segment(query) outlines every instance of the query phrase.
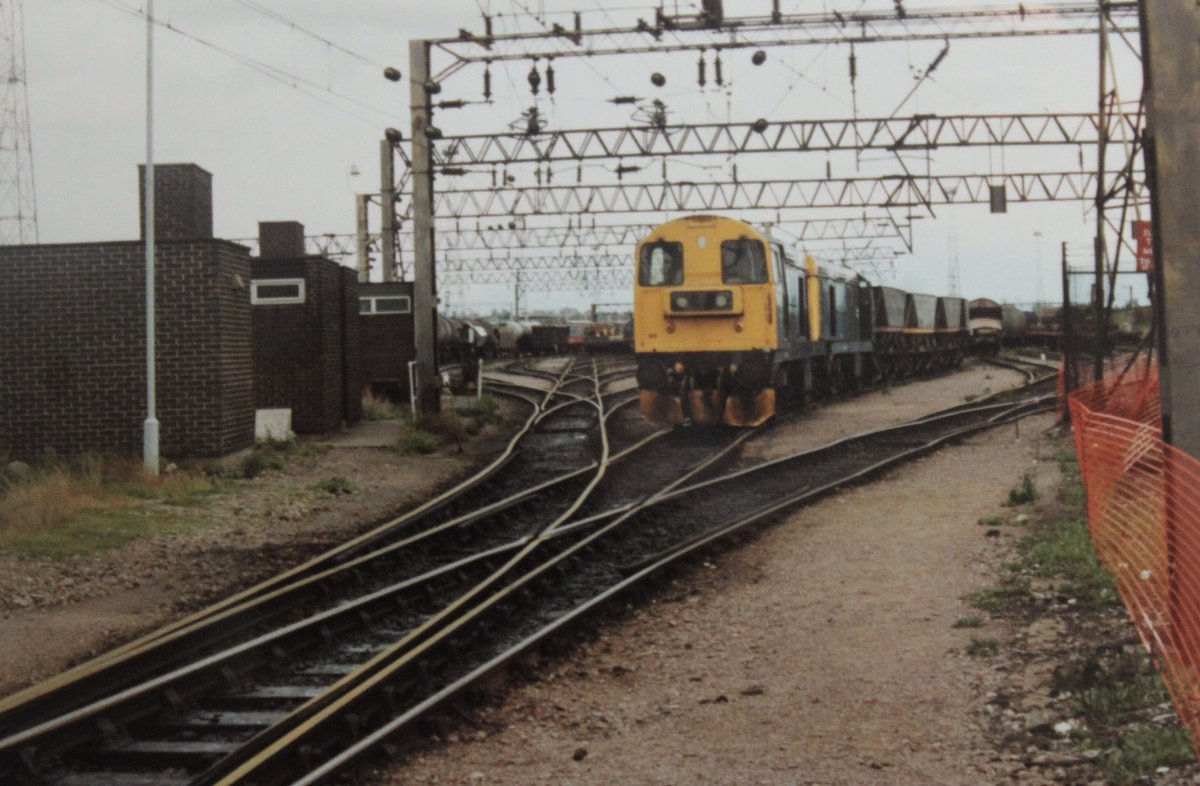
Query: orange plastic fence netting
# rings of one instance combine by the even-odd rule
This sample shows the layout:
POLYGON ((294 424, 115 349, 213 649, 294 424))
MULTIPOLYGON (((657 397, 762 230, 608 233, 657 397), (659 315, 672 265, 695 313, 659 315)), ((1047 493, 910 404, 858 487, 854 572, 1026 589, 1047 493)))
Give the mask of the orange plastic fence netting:
POLYGON ((1153 654, 1182 722, 1190 731, 1194 747, 1200 750, 1200 461, 1162 442, 1158 367, 1123 359, 1109 362, 1102 383, 1090 382, 1068 396, 1080 469, 1087 496, 1089 530, 1098 555, 1113 574, 1121 596, 1145 644, 1153 654))

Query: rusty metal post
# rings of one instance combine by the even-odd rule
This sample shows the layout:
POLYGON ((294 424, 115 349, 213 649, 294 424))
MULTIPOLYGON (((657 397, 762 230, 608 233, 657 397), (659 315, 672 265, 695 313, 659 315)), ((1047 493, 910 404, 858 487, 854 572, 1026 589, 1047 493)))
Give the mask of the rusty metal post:
POLYGON ((1107 97, 1107 32, 1105 27, 1106 19, 1104 8, 1105 0, 1097 0, 1099 25, 1099 70, 1098 87, 1099 93, 1097 155, 1097 174, 1095 202, 1097 227, 1094 242, 1094 252, 1093 321, 1096 334, 1094 366, 1094 378, 1097 383, 1103 380, 1105 335, 1104 314, 1104 266, 1106 245, 1105 240, 1105 207, 1107 200, 1105 179, 1108 135, 1107 97))
POLYGON ((370 281, 370 275, 368 214, 369 194, 356 194, 356 230, 358 279, 360 283, 366 283, 370 281))
POLYGON ((381 256, 382 280, 387 282, 396 281, 395 216, 396 188, 395 183, 394 151, 392 141, 383 138, 380 143, 381 187, 380 193, 381 203, 381 256))
MULTIPOLYGON (((1069 268, 1068 261, 1067 244, 1064 240, 1061 245, 1062 308, 1064 383, 1064 394, 1068 395, 1076 388, 1075 351, 1075 338, 1073 326, 1069 268)), ((1069 407, 1062 406, 1064 424, 1070 424, 1070 412, 1069 407)))
POLYGON ((1196 391, 1200 389, 1200 313, 1195 306, 1200 300, 1200 224, 1195 219, 1195 207, 1200 201, 1200 183, 1194 174, 1200 170, 1200 148, 1196 144, 1196 128, 1200 126, 1200 95, 1196 90, 1196 75, 1200 73, 1200 9, 1193 0, 1144 0, 1140 5, 1148 118, 1145 148, 1147 177, 1151 196, 1157 331, 1161 380, 1164 439, 1195 457, 1200 457, 1200 407, 1196 407, 1196 391))
POLYGON ((436 414, 440 409, 440 387, 438 383, 437 350, 437 304, 434 253, 434 227, 432 148, 429 134, 432 127, 432 115, 427 84, 430 79, 430 44, 425 41, 411 41, 410 47, 412 215, 414 241, 413 312, 419 412, 436 414))

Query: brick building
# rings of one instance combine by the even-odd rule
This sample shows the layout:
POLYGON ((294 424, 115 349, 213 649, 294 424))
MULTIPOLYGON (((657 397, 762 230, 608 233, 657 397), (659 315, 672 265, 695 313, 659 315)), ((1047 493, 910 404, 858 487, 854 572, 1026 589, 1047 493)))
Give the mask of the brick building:
POLYGON ((413 284, 409 282, 359 283, 360 313, 359 319, 362 351, 362 371, 363 387, 370 387, 380 394, 403 400, 409 400, 408 363, 415 359, 414 322, 412 311, 413 284))
POLYGON ((356 272, 323 257, 305 256, 303 226, 295 222, 259 222, 260 257, 252 262, 251 301, 252 305, 255 400, 256 408, 291 408, 293 429, 298 433, 325 433, 362 418, 361 375, 359 356, 358 284, 356 272))
MULTIPOLYGON (((143 241, 0 247, 0 455, 33 458, 48 448, 64 454, 94 451, 110 454, 140 455, 145 414, 144 245, 143 241)), ((156 361, 161 454, 168 458, 221 456, 252 445, 254 434, 253 372, 251 347, 250 258, 246 247, 212 237, 211 175, 193 164, 156 166, 156 361)))

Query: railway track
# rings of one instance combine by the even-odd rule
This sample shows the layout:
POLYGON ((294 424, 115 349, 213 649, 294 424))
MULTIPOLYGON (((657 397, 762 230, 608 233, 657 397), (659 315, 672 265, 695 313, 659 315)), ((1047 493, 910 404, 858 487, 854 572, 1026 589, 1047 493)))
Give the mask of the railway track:
MULTIPOLYGON (((267 591, 250 594, 251 601, 207 615, 236 621, 244 635, 224 638, 177 668, 159 666, 153 677, 57 712, 22 713, 0 707, 0 771, 23 783, 60 786, 148 784, 296 784, 321 782, 524 653, 581 620, 591 611, 672 562, 724 536, 768 520, 789 506, 860 479, 961 436, 1045 406, 1046 398, 960 407, 909 425, 865 434, 777 461, 731 470, 725 464, 751 432, 714 437, 701 432, 657 432, 614 452, 605 425, 624 399, 603 394, 602 372, 594 365, 587 374, 558 375, 539 406, 546 443, 575 461, 549 479, 394 540, 384 532, 267 591), (555 438, 570 435, 575 453, 555 438)), ((203 626, 186 635, 166 634, 161 640, 203 641, 203 626)), ((163 648, 152 643, 128 657, 163 648)))
POLYGON ((606 373, 593 365, 590 375, 564 374, 555 378, 521 443, 521 452, 498 471, 489 467, 467 489, 379 530, 276 581, 239 595, 240 603, 225 603, 58 680, 6 701, 0 716, 8 754, 0 769, 30 782, 71 783, 183 783, 253 734, 288 715, 289 709, 318 695, 358 667, 370 668, 373 657, 399 639, 411 646, 424 629, 436 626, 455 596, 466 593, 526 543, 580 511, 601 508, 591 497, 619 500, 647 478, 675 475, 665 451, 649 452, 668 432, 655 432, 617 451, 610 443, 606 421, 630 400, 629 394, 602 390, 625 372, 606 373), (297 652, 316 659, 318 666, 294 663, 297 652), (54 758, 52 775, 40 763, 54 758), (69 749, 72 762, 54 757, 69 749), (625 470, 636 459, 641 469, 625 470))
POLYGON ((982 360, 990 365, 1016 371, 1025 375, 1027 384, 1031 384, 1044 377, 1057 376, 1061 363, 1050 360, 1042 360, 1024 357, 1001 358, 993 357, 987 357, 982 360))

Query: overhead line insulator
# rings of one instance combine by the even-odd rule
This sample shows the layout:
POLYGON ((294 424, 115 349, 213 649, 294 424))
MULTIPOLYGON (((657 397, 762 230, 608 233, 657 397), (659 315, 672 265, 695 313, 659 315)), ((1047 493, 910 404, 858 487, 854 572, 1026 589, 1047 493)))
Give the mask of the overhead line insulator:
POLYGON ((536 96, 539 92, 541 81, 541 76, 537 69, 536 59, 527 77, 532 93, 536 96))

